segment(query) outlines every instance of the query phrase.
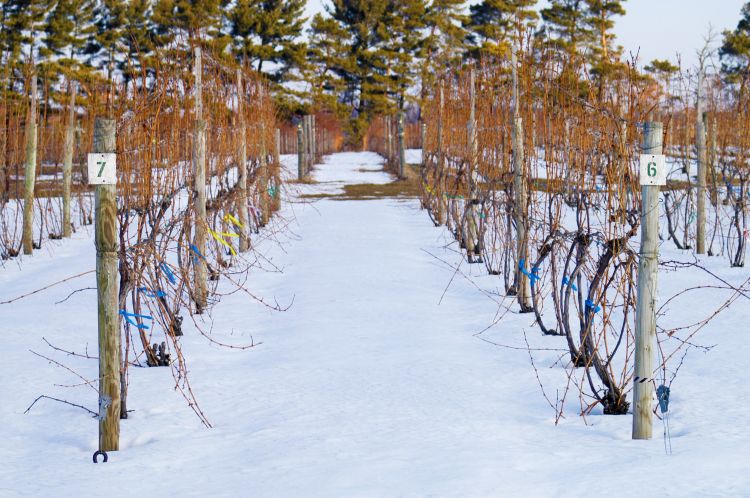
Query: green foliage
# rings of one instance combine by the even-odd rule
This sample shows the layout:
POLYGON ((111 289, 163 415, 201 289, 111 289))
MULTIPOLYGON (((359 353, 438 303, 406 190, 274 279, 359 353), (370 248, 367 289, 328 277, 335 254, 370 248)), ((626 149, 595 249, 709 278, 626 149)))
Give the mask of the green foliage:
POLYGON ((79 80, 85 79, 90 75, 92 67, 87 64, 84 57, 91 39, 95 36, 97 30, 94 21, 95 0, 58 0, 48 15, 44 29, 45 35, 42 46, 39 51, 40 58, 47 59, 43 64, 46 75, 53 78, 57 75, 64 75, 68 78, 79 80))
POLYGON ((436 75, 451 67, 456 67, 463 58, 467 47, 466 43, 469 33, 463 26, 469 22, 469 17, 464 14, 466 0, 433 0, 426 8, 424 20, 426 31, 426 35, 422 43, 422 49, 420 55, 422 59, 422 68, 421 83, 422 87, 421 98, 423 102, 427 95, 427 90, 434 85, 436 75))
POLYGON ((275 83, 276 102, 285 115, 299 109, 301 95, 286 84, 299 80, 306 66, 306 45, 299 41, 306 20, 304 16, 305 0, 237 0, 226 17, 234 56, 241 61, 246 61, 254 66, 258 72, 262 73, 275 83))
POLYGON ((474 52, 478 55, 490 55, 507 57, 510 53, 511 44, 515 40, 521 38, 526 30, 533 27, 538 17, 535 7, 537 0, 485 0, 481 3, 471 6, 468 27, 472 31, 471 40, 476 48, 474 52))
POLYGON ((156 31, 160 36, 159 41, 161 45, 166 45, 175 41, 179 43, 199 39, 205 40, 218 38, 221 34, 219 30, 221 26, 223 8, 227 8, 228 0, 156 0, 153 10, 152 18, 156 31))
POLYGON ((742 7, 740 20, 734 31, 724 31, 723 36, 723 42, 719 51, 722 62, 722 70, 726 76, 731 81, 746 81, 750 73, 750 1, 742 7))
POLYGON ((329 97, 317 97, 322 100, 336 99, 335 108, 339 114, 347 116, 347 130, 351 142, 357 145, 361 142, 373 117, 381 113, 389 113, 402 106, 407 98, 407 90, 415 84, 419 69, 414 59, 423 48, 422 32, 427 14, 424 0, 383 1, 369 0, 332 0, 332 5, 328 8, 329 20, 319 17, 313 22, 311 55, 318 69, 318 80, 313 83, 329 97), (342 92, 336 96, 335 91, 342 92))

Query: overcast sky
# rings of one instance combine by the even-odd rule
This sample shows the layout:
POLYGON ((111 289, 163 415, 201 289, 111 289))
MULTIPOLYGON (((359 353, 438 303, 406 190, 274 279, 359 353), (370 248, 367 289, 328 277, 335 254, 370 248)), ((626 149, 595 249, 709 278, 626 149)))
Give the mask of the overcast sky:
MULTIPOLYGON (((642 65, 656 58, 675 60, 678 53, 682 55, 683 66, 692 66, 695 62, 695 50, 703 45, 703 40, 710 23, 719 36, 724 29, 734 29, 739 21, 741 7, 746 0, 627 0, 624 5, 627 12, 626 16, 617 18, 615 31, 618 38, 617 42, 624 47, 627 53, 640 53, 639 58, 642 65)), ((323 5, 328 0, 308 0, 308 15, 323 11, 323 5)), ((540 5, 547 3, 541 0, 540 5)), ((468 3, 478 3, 476 0, 468 3)))

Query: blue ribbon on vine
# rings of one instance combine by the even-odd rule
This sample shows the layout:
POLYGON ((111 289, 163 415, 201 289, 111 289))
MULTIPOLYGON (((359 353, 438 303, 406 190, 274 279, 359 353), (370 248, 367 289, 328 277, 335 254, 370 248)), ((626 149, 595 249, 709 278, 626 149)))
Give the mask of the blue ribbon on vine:
POLYGON ((578 289, 576 285, 569 281, 568 277, 563 277, 563 279, 562 281, 563 285, 570 285, 573 291, 578 291, 578 289))
POLYGON ((660 410, 663 413, 667 413, 668 409, 670 394, 670 388, 664 385, 660 385, 657 389, 656 393, 659 404, 660 410))
POLYGON ((160 290, 152 291, 150 290, 146 287, 141 287, 137 289, 148 297, 151 298, 159 298, 166 297, 166 293, 160 290))
POLYGON ((587 299, 585 302, 585 307, 587 310, 590 309, 595 313, 597 313, 601 310, 601 306, 596 305, 593 301, 587 299))
POLYGON ((195 245, 191 244, 190 247, 190 248, 195 254, 194 259, 196 262, 198 257, 199 257, 205 261, 206 259, 195 245))
POLYGON ((128 312, 124 310, 120 310, 119 313, 121 315, 125 318, 128 323, 134 326, 139 329, 149 329, 149 326, 143 324, 139 324, 130 318, 138 318, 145 319, 153 321, 153 317, 146 315, 142 315, 128 312))
POLYGON ((177 281, 173 273, 169 267, 166 263, 162 262, 159 267, 164 271, 168 279, 173 285, 177 283, 177 281))
POLYGON ((539 269, 538 267, 533 267, 531 272, 528 272, 525 268, 525 259, 521 259, 519 262, 519 270, 530 279, 530 285, 533 287, 536 281, 542 278, 538 275, 539 269))

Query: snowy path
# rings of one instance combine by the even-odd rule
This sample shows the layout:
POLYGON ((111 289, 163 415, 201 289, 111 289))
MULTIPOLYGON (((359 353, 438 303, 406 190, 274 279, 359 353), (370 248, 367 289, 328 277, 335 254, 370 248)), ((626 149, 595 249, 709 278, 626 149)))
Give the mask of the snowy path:
MULTIPOLYGON (((457 264, 461 257, 443 247, 449 242, 443 230, 432 227, 415 200, 386 199, 371 201, 322 201, 287 206, 293 234, 271 253, 283 272, 251 274, 249 287, 258 294, 294 304, 286 313, 270 312, 240 295, 227 296, 215 309, 213 332, 218 339, 243 343, 251 333, 262 345, 249 351, 230 351, 214 347, 188 328, 184 342, 197 399, 216 428, 204 430, 170 385, 173 381, 167 369, 133 369, 129 406, 136 411, 122 425, 122 448, 106 466, 89 463, 96 444, 96 423, 80 410, 47 402, 24 416, 22 412, 37 395, 50 392, 91 407, 96 396, 90 391, 55 388, 51 385, 76 383, 69 374, 28 353, 29 348, 51 355, 40 337, 66 348, 96 350, 95 329, 91 327, 93 294, 79 293, 62 305, 50 305, 88 282, 78 282, 0 309, 4 326, 4 361, 0 362, 0 496, 97 496, 106 487, 110 496, 518 496, 580 496, 603 493, 609 496, 749 496, 747 423, 710 436, 687 437, 679 418, 673 422, 675 456, 665 457, 660 436, 649 442, 630 442, 630 417, 591 416, 588 427, 572 412, 557 428, 540 392, 526 352, 496 348, 472 336, 490 323, 498 306, 459 275, 438 304, 454 272, 427 252, 457 264)), ((55 250, 55 259, 42 255, 0 273, 0 301, 92 266, 90 234, 80 234, 77 239, 55 250)), ((333 192, 350 182, 386 183, 390 177, 378 171, 379 158, 369 154, 341 154, 329 159, 316 175, 321 184, 300 187, 307 193, 333 192)), ((512 315, 493 333, 509 344, 523 345, 522 326, 533 332, 528 316, 512 315)), ((96 362, 56 356, 95 378, 96 362)), ((683 425, 700 426, 708 408, 699 408, 683 425)), ((462 269, 476 273, 476 282, 491 290, 493 277, 480 277, 480 268, 462 269)), ((743 420, 741 407, 725 414, 736 422, 743 420)), ((552 365, 557 355, 538 358, 543 368, 552 365)), ((531 339, 544 347, 561 346, 538 337, 531 339)))

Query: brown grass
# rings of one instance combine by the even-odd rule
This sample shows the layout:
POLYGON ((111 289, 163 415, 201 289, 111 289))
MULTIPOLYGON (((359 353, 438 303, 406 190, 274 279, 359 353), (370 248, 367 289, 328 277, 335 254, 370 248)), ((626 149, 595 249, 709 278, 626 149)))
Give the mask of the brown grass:
MULTIPOLYGON (((343 186, 344 192, 337 194, 313 194, 303 195, 302 198, 309 199, 354 200, 370 200, 388 198, 418 198, 421 192, 419 170, 419 165, 410 165, 405 169, 406 179, 399 179, 386 184, 353 184, 343 186)), ((372 169, 368 169, 369 172, 380 171, 372 169)))

